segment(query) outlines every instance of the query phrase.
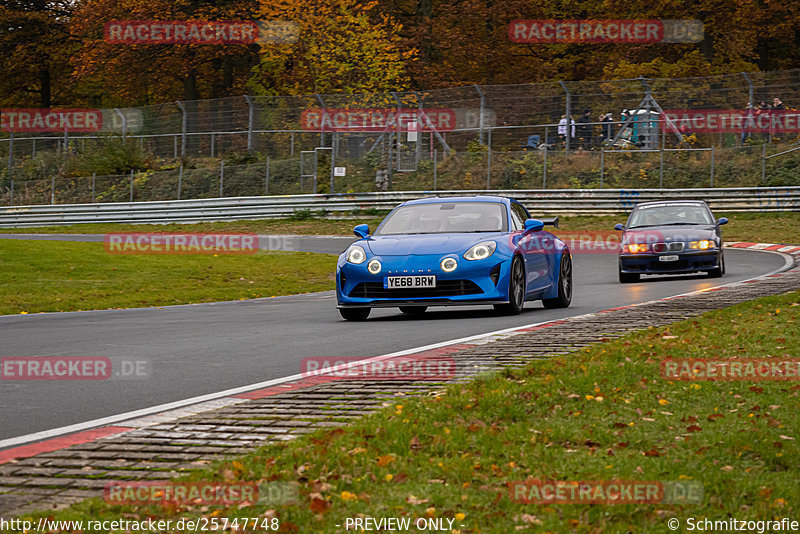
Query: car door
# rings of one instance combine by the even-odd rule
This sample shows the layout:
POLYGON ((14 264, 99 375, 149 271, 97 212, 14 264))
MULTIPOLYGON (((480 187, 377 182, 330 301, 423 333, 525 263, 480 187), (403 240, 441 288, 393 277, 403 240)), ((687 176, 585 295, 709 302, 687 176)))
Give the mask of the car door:
POLYGON ((524 254, 527 289, 528 293, 538 292, 548 287, 552 282, 549 266, 549 262, 552 262, 552 249, 554 244, 551 235, 545 231, 531 232, 523 235, 524 221, 531 217, 523 206, 516 202, 511 202, 511 212, 512 226, 517 237, 519 248, 524 254))

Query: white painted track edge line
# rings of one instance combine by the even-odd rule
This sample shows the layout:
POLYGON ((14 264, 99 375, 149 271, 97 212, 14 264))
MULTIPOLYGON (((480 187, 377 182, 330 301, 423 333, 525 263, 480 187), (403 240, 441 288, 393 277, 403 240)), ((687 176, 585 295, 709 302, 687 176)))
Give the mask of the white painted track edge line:
MULTIPOLYGON (((133 411, 21 436, 0 441, 0 450, 33 442, 104 426, 108 426, 130 420, 158 413, 185 407, 207 401, 235 395, 299 380, 310 377, 302 373, 231 389, 133 411)), ((468 342, 472 340, 514 332, 561 320, 570 320, 595 315, 599 312, 594 312, 562 319, 544 321, 436 343, 357 361, 330 369, 326 374, 337 372, 358 365, 362 365, 387 359, 468 342)), ((777 254, 784 258, 784 266, 766 274, 740 281, 715 287, 726 287, 739 285, 752 280, 758 280, 789 269, 795 260, 791 255, 774 251, 767 251, 756 249, 735 249, 739 250, 754 250, 758 252, 777 254)), ((700 290, 635 304, 623 307, 635 307, 656 302, 707 292, 707 290, 700 290)))

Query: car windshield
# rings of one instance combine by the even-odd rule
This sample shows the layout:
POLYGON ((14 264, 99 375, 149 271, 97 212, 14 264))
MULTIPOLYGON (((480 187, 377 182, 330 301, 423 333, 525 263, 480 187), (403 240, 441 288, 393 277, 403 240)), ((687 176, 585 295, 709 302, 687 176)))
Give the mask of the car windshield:
POLYGON ((638 207, 632 212, 627 229, 657 226, 678 225, 698 225, 713 224, 713 220, 707 208, 703 204, 685 203, 665 204, 638 207))
POLYGON ((396 235, 421 234, 498 232, 507 230, 507 222, 505 205, 495 202, 442 202, 407 205, 398 208, 389 215, 373 235, 396 235))

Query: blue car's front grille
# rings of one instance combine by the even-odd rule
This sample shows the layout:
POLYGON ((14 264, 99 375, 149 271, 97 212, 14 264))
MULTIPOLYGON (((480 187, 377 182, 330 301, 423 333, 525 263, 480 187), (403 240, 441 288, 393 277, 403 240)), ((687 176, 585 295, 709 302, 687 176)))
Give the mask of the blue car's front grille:
POLYGON ((478 294, 482 293, 481 287, 469 280, 438 280, 436 288, 415 288, 385 289, 382 282, 364 282, 357 284, 349 294, 349 298, 394 299, 401 299, 447 297, 478 294))

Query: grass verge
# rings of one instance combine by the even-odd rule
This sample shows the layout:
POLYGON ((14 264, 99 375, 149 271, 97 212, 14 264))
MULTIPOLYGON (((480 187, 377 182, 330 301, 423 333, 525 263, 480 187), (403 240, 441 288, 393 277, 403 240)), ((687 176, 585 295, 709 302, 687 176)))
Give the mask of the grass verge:
POLYGON ((450 385, 438 395, 424 398, 399 397, 382 411, 344 428, 315 433, 219 464, 190 476, 195 481, 281 481, 299 485, 300 500, 293 506, 247 506, 219 509, 196 506, 116 507, 95 498, 54 514, 56 519, 177 518, 184 517, 277 518, 284 532, 343 532, 347 517, 453 518, 456 532, 667 532, 666 520, 676 517, 686 529, 688 518, 759 520, 799 516, 800 488, 797 483, 800 417, 799 382, 703 382, 669 381, 661 377, 660 364, 664 358, 776 358, 800 356, 800 291, 741 304, 666 327, 651 328, 565 356, 534 362, 522 369, 494 374, 467 383, 450 385), (558 480, 696 481, 705 489, 701 504, 520 504, 510 499, 509 484, 531 478, 558 480))
POLYGON ((254 255, 108 255, 101 243, 61 242, 47 242, 28 240, 0 240, 0 314, 9 314, 155 306, 256 298, 334 289, 335 256, 300 252, 257 251, 254 255))
MULTIPOLYGON (((373 231, 381 221, 381 217, 367 216, 348 219, 306 218, 300 220, 290 219, 272 219, 249 221, 234 221, 188 224, 144 225, 95 224, 19 229, 0 228, 0 233, 73 233, 144 232, 224 232, 276 234, 323 235, 353 235, 352 228, 358 224, 368 224, 373 231)), ((724 239, 731 241, 753 241, 794 244, 798 241, 798 227, 800 223, 800 212, 782 212, 778 213, 716 213, 717 217, 726 216, 730 221, 723 229, 724 239)), ((560 218, 560 228, 554 232, 600 231, 613 233, 614 224, 625 222, 627 215, 621 214, 617 216, 577 216, 560 218)))

